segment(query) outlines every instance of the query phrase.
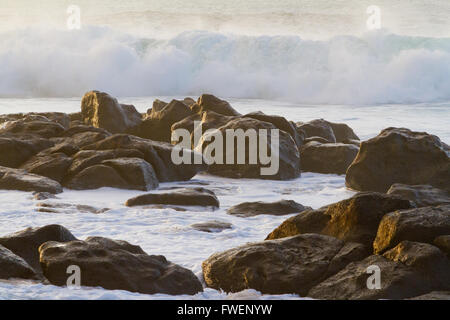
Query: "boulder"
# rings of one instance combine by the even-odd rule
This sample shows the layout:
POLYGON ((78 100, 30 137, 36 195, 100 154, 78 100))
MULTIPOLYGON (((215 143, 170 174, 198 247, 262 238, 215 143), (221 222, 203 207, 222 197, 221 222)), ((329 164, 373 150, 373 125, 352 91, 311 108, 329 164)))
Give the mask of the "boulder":
POLYGON ((146 194, 135 197, 128 200, 125 205, 130 207, 135 206, 147 205, 154 204, 173 205, 188 206, 206 206, 219 207, 219 201, 213 191, 203 188, 199 187, 197 188, 186 188, 177 190, 173 192, 167 193, 156 193, 146 194))
POLYGON ((349 141, 359 141, 360 140, 358 136, 354 133, 353 129, 346 124, 342 123, 335 123, 327 121, 329 125, 330 125, 332 129, 337 142, 340 143, 346 143, 349 141))
POLYGON ((333 129, 329 122, 325 120, 321 119, 317 119, 306 123, 300 123, 302 122, 297 123, 297 130, 305 136, 305 138, 312 137, 316 136, 321 137, 332 143, 336 143, 336 138, 334 134, 333 129))
POLYGON ((384 215, 399 209, 406 209, 411 207, 409 201, 393 196, 377 193, 368 193, 360 193, 350 198, 314 211, 309 210, 289 219, 284 222, 267 237, 268 240, 305 233, 318 233, 335 237, 348 242, 355 242, 363 244, 370 249, 377 233, 379 224, 384 215))
POLYGON ((309 142, 300 149, 301 167, 302 171, 322 173, 345 174, 348 168, 358 154, 359 148, 351 144, 331 143, 322 144, 314 141, 315 142, 309 142))
POLYGON ((243 217, 250 217, 263 214, 266 215, 286 215, 294 213, 299 213, 312 208, 306 207, 292 200, 281 200, 276 202, 270 203, 258 201, 256 202, 246 202, 233 206, 227 210, 227 214, 243 217))
POLYGON ((448 290, 450 286, 450 276, 448 272, 450 265, 449 259, 437 248, 428 244, 406 241, 382 255, 372 255, 361 261, 348 264, 345 268, 316 286, 309 291, 308 296, 319 299, 401 299, 410 298, 436 290, 448 290), (369 289, 367 285, 368 279, 373 273, 368 267, 379 268, 381 289, 369 289))
POLYGON ((281 130, 277 131, 279 134, 278 146, 273 142, 271 136, 272 130, 278 130, 273 124, 249 118, 236 118, 213 132, 203 134, 201 140, 195 150, 204 153, 210 143, 215 140, 216 133, 222 139, 223 145, 223 149, 217 150, 211 165, 208 168, 208 172, 215 175, 233 178, 251 178, 277 180, 286 180, 296 178, 300 176, 300 158, 297 146, 291 136, 286 132, 281 130), (226 147, 227 137, 227 131, 237 133, 239 129, 250 138, 245 138, 245 145, 238 149, 239 141, 237 144, 235 138, 234 148, 230 150, 226 147), (266 150, 270 151, 273 148, 278 151, 278 155, 272 154, 270 164, 264 164, 262 163, 256 148, 259 144, 266 145, 266 150), (258 134, 261 129, 267 130, 267 134, 261 142, 262 135, 258 134), (255 156, 253 164, 250 162, 252 154, 255 156), (238 163, 238 155, 243 158, 241 163, 238 163), (227 162, 228 158, 233 158, 232 164, 227 162), (250 150, 254 152, 250 154, 250 150))
POLYGON ((85 94, 81 102, 81 110, 83 122, 87 125, 99 128, 103 128, 112 133, 124 133, 132 131, 139 125, 140 125, 142 116, 132 105, 127 105, 119 104, 117 100, 106 93, 97 91, 92 91, 85 94))
MULTIPOLYGON (((305 234, 288 238, 248 244, 219 253, 213 255, 203 262, 202 266, 204 278, 207 286, 218 290, 220 289, 226 292, 237 292, 247 289, 255 289, 264 294, 283 294, 294 293, 305 296, 309 289, 323 280, 334 272, 343 268, 348 261, 343 257, 344 253, 340 251, 344 246, 344 242, 331 237, 314 234, 305 234), (334 269, 330 271, 329 266, 334 263, 334 269), (332 262, 338 256, 339 263, 332 262)), ((354 259, 362 259, 363 256, 352 255, 354 259)))
POLYGON ((13 252, 1 245, 0 246, 0 279, 9 279, 13 278, 28 279, 37 279, 37 276, 35 272, 27 263, 27 262, 20 257, 14 254, 13 252))
POLYGON ((360 150, 356 158, 347 171, 346 184, 349 188, 362 191, 371 191, 386 192, 392 184, 397 183, 412 185, 428 184, 440 188, 450 190, 450 149, 435 136, 422 132, 416 132, 403 128, 387 128, 374 138, 361 143, 360 150))
POLYGON ((405 210, 400 210, 386 214, 380 222, 377 234, 373 244, 374 251, 377 255, 395 246, 402 241, 406 240, 429 243, 433 243, 434 239, 439 236, 450 234, 450 205, 440 205, 442 206, 428 207, 405 210))
POLYGON ((322 144, 328 143, 332 143, 332 142, 322 137, 314 136, 306 138, 305 137, 303 144, 306 145, 311 142, 318 142, 322 144))
POLYGON ((41 268, 39 262, 39 256, 38 249, 40 245, 48 241, 53 241, 64 242, 76 240, 75 236, 72 235, 69 230, 59 225, 48 225, 43 227, 28 228, 26 229, 0 238, 0 245, 12 251, 16 255, 24 259, 37 273, 41 273, 41 268))
POLYGON ((37 116, 28 116, 22 119, 5 123, 0 129, 0 135, 4 134, 8 134, 16 136, 22 136, 26 135, 31 136, 38 138, 48 138, 61 136, 66 129, 60 124, 56 122, 51 121, 45 117, 37 116))
POLYGON ((433 187, 429 185, 415 185, 415 186, 400 184, 393 184, 389 189, 387 193, 400 196, 411 201, 418 207, 435 206, 441 204, 450 204, 450 192, 433 187))
POLYGON ((192 295, 203 291, 201 284, 196 276, 189 270, 168 261, 164 256, 148 255, 138 246, 132 245, 127 242, 98 237, 90 237, 83 241, 73 241, 65 243, 60 243, 52 241, 43 244, 39 249, 40 261, 45 276, 53 285, 65 286, 67 279, 67 268, 71 265, 77 265, 81 270, 81 286, 100 287, 111 290, 124 290, 148 294, 160 294, 180 295, 185 294, 192 295))
POLYGON ((232 229, 232 224, 227 222, 212 220, 213 221, 209 221, 201 223, 192 224, 191 227, 196 230, 204 232, 213 233, 220 232, 227 229, 232 229))
POLYGON ((29 191, 40 192, 46 192, 55 194, 63 192, 61 184, 49 178, 27 172, 23 170, 17 169, 13 169, 4 167, 0 167, 0 189, 9 190, 29 191))
POLYGON ((69 188, 78 190, 95 189, 103 187, 108 187, 124 189, 141 190, 146 191, 154 189, 158 187, 159 183, 153 168, 148 162, 140 158, 119 158, 101 161, 101 163, 90 166, 82 170, 71 178, 65 185, 69 188))
POLYGON ((434 239, 433 244, 438 247, 450 257, 450 235, 441 235, 443 236, 438 236, 438 237, 434 239))
POLYGON ((192 111, 200 114, 205 111, 212 111, 216 113, 228 116, 239 116, 240 114, 226 101, 220 99, 212 95, 208 94, 202 94, 199 98, 196 104, 191 105, 192 111))
POLYGON ((66 173, 72 162, 72 159, 64 153, 53 153, 49 154, 45 154, 39 155, 33 157, 20 167, 30 173, 31 173, 47 177, 60 183, 62 182, 66 174, 66 173))
POLYGON ((37 138, 23 139, 0 136, 0 166, 3 166, 13 168, 17 168, 33 156, 39 152, 45 149, 52 147, 55 144, 46 139, 37 138))
MULTIPOLYGON (((175 164, 172 157, 174 146, 164 142, 153 141, 129 135, 118 134, 106 138, 93 144, 83 147, 83 150, 99 151, 102 150, 104 151, 118 149, 125 149, 134 152, 138 152, 143 155, 143 159, 152 165, 160 182, 164 182, 186 180, 190 179, 199 172, 206 170, 206 164, 191 164, 187 163, 175 164)), ((194 152, 191 150, 184 150, 192 160, 194 152)))
POLYGON ((159 141, 171 142, 171 128, 173 124, 193 115, 193 113, 187 105, 181 101, 173 100, 170 103, 161 108, 153 108, 151 112, 145 120, 143 120, 138 130, 137 135, 143 138, 159 141))

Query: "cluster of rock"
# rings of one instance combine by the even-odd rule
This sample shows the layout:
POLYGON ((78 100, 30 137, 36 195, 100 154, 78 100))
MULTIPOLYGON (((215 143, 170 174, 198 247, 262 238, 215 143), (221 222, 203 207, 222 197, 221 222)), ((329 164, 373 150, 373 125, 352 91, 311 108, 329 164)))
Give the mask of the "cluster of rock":
POLYGON ((29 279, 59 286, 66 286, 70 275, 69 266, 76 266, 80 268, 80 285, 85 286, 100 287, 113 290, 117 289, 149 294, 161 293, 175 295, 187 294, 192 295, 203 291, 202 285, 197 277, 189 270, 166 260, 165 256, 157 255, 148 255, 138 246, 122 241, 99 237, 90 237, 83 241, 77 239, 69 230, 59 225, 50 225, 40 228, 29 228, 7 236, 0 238, 0 279, 29 279))
POLYGON ((449 193, 444 200, 441 193, 434 198, 433 206, 418 207, 417 204, 431 201, 431 192, 423 193, 423 199, 418 192, 412 201, 398 195, 373 192, 361 192, 350 198, 316 210, 307 209, 285 221, 268 235, 265 241, 248 244, 212 255, 202 264, 206 286, 228 292, 236 292, 251 288, 267 294, 279 294, 294 293, 304 296, 322 299, 402 299, 418 297, 423 300, 429 297, 450 299, 450 214, 449 193), (369 269, 374 266, 379 268, 381 279, 380 288, 372 288, 367 285, 367 281, 370 276, 369 269))

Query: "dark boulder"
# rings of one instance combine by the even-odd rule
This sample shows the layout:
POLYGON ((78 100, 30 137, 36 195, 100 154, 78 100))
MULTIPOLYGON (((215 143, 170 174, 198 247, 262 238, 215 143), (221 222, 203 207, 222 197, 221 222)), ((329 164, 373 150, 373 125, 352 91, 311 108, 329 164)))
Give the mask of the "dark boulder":
POLYGON ((66 173, 72 162, 72 159, 64 153, 53 153, 49 154, 37 155, 33 157, 20 167, 30 173, 31 173, 47 177, 60 183, 62 182, 66 174, 66 173))
POLYGON ((13 252, 1 245, 0 246, 0 279, 9 279, 13 278, 28 279, 37 279, 37 276, 35 272, 27 263, 27 262, 20 257, 14 254, 13 252))
POLYGON ((20 169, 13 169, 4 167, 0 167, 0 189, 9 190, 29 191, 40 192, 48 192, 54 194, 60 193, 63 191, 61 186, 58 182, 43 176, 38 175, 30 173, 20 169))
POLYGON ((386 192, 392 184, 397 183, 412 185, 428 184, 440 188, 450 190, 450 149, 435 136, 422 132, 416 132, 402 128, 387 128, 376 137, 361 143, 360 150, 355 160, 348 169, 346 177, 346 185, 354 190, 386 192))
POLYGON ((345 174, 348 168, 358 154, 359 148, 351 144, 331 143, 322 144, 318 142, 309 142, 300 149, 301 167, 302 171, 322 173, 329 174, 329 173, 338 174, 345 174))
POLYGON ((316 286, 309 291, 308 296, 320 299, 359 299, 363 300, 372 299, 401 299, 410 298, 436 290, 450 290, 450 275, 448 271, 450 267, 450 260, 437 248, 428 244, 404 241, 394 248, 387 252, 383 256, 373 255, 361 261, 348 264, 345 268, 316 286), (378 267, 380 272, 380 289, 369 289, 367 285, 368 279, 371 275, 369 267, 378 267))
POLYGON ((53 285, 65 286, 67 279, 67 268, 71 265, 76 265, 80 268, 81 286, 101 287, 111 290, 124 290, 148 294, 154 294, 158 293, 176 295, 188 294, 192 295, 203 291, 201 284, 196 276, 189 270, 168 261, 164 256, 148 255, 138 246, 132 245, 127 242, 98 237, 91 237, 83 241, 73 241, 65 243, 60 243, 52 241, 45 243, 39 248, 40 260, 44 275, 53 285))
POLYGON ((78 190, 95 189, 103 187, 110 187, 124 189, 141 190, 146 191, 154 189, 160 184, 152 166, 147 162, 140 158, 117 158, 102 161, 101 163, 90 166, 82 170, 71 178, 65 185, 69 188, 78 190))
POLYGON ((197 188, 190 188, 180 189, 173 192, 167 193, 158 193, 146 194, 135 197, 128 200, 125 205, 130 207, 132 206, 136 206, 154 204, 173 205, 188 206, 206 206, 219 207, 219 201, 215 195, 214 192, 204 188, 199 187, 197 188))
POLYGON ((25 260, 38 274, 42 271, 39 262, 39 254, 38 249, 40 245, 48 241, 53 241, 64 242, 76 240, 76 238, 65 227, 58 225, 48 225, 43 227, 29 228, 0 238, 0 244, 25 260))
POLYGON ((197 151, 202 150, 203 154, 218 134, 218 139, 222 139, 224 150, 215 150, 215 154, 213 158, 208 160, 212 163, 208 168, 208 172, 215 175, 233 178, 251 178, 277 180, 286 180, 296 178, 300 176, 300 158, 297 146, 291 136, 284 131, 277 129, 273 124, 249 118, 236 118, 213 132, 205 133, 196 148, 197 151), (257 145, 265 145, 266 150, 271 150, 275 151, 271 156, 269 164, 263 164, 257 151, 257 145), (239 139, 228 137, 226 132, 232 132, 236 134, 241 131, 244 143, 239 143, 239 139), (227 139, 235 139, 234 148, 231 150, 225 147, 227 139), (272 130, 276 130, 279 135, 278 144, 272 139, 272 130), (263 136, 259 130, 266 130, 267 135, 263 136))
POLYGON ((229 292, 237 292, 247 289, 254 289, 266 294, 283 294, 294 293, 305 296, 309 289, 323 280, 327 277, 343 268, 350 261, 362 259, 364 255, 359 255, 347 249, 343 251, 344 243, 336 238, 314 234, 306 234, 283 239, 253 243, 248 244, 219 253, 213 255, 202 263, 204 279, 208 287, 229 292), (333 264, 333 269, 328 267, 333 264))
POLYGON ((333 129, 329 122, 325 120, 321 119, 317 119, 306 123, 297 123, 297 131, 298 131, 304 134, 305 138, 312 137, 316 136, 321 137, 332 143, 336 143, 336 138, 334 134, 333 129))
POLYGON ((144 121, 143 120, 136 134, 137 135, 143 138, 159 141, 171 142, 171 128, 173 124, 186 118, 194 114, 187 105, 181 101, 173 100, 170 103, 159 109, 153 108, 151 112, 144 121))
POLYGON ((450 257, 450 235, 441 235, 443 236, 438 236, 438 237, 434 239, 433 244, 438 247, 450 257))
POLYGON ((418 209, 400 210, 386 214, 380 222, 376 238, 373 243, 373 247, 376 254, 381 253, 388 249, 392 248, 402 241, 405 240, 415 241, 428 243, 432 243, 436 237, 450 234, 450 205, 441 205, 441 206, 417 208, 418 209))
POLYGON ((390 187, 387 193, 400 196, 413 202, 417 207, 434 206, 441 204, 450 204, 450 192, 433 187, 429 185, 415 185, 415 186, 400 184, 395 184, 390 187))
POLYGON ((45 149, 52 147, 54 143, 46 139, 38 138, 23 139, 0 136, 0 166, 3 166, 13 168, 17 168, 33 156, 39 152, 45 149))
POLYGON ((286 215, 294 213, 299 213, 312 208, 306 207, 292 200, 281 200, 276 202, 270 203, 258 201, 259 202, 247 202, 241 203, 230 208, 227 211, 228 214, 243 217, 249 217, 263 214, 266 215, 286 215))
POLYGON ((25 135, 32 136, 39 138, 45 138, 58 137, 62 135, 65 129, 61 124, 52 121, 42 116, 28 116, 19 120, 18 120, 5 123, 0 130, 0 134, 8 134, 20 137, 25 135))

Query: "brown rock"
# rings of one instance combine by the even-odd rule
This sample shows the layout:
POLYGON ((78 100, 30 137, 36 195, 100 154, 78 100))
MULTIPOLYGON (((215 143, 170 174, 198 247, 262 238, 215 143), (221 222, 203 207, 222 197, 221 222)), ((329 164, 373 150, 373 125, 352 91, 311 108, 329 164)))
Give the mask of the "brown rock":
POLYGON ((79 265, 81 272, 81 286, 101 287, 111 290, 123 290, 148 294, 154 294, 159 293, 175 295, 188 294, 192 295, 202 291, 202 287, 196 276, 189 270, 168 261, 162 256, 148 255, 138 246, 131 245, 127 242, 98 237, 91 237, 83 241, 73 241, 65 243, 60 243, 51 241, 44 244, 39 248, 40 260, 44 275, 52 284, 62 286, 66 285, 67 277, 66 269, 71 265, 79 265))
POLYGON ((401 184, 395 184, 390 187, 387 193, 400 196, 413 202, 417 207, 434 206, 441 204, 450 204, 450 192, 433 187, 429 185, 417 185, 413 186, 401 184))
POLYGON ((214 96, 209 94, 202 94, 199 98, 196 104, 191 106, 192 111, 200 114, 205 111, 212 111, 223 115, 230 116, 238 116, 240 115, 229 103, 214 96))
POLYGON ((219 202, 213 191, 203 188, 199 187, 197 188, 190 188, 180 189, 170 193, 158 193, 146 194, 135 197, 128 200, 125 205, 130 207, 135 206, 155 204, 173 205, 188 206, 205 206, 220 207, 219 202))
POLYGON ((422 132, 415 132, 402 128, 389 128, 384 130, 376 137, 361 143, 360 151, 355 160, 348 169, 346 177, 346 185, 354 190, 386 192, 392 184, 397 183, 412 185, 427 184, 450 191, 450 160, 448 147, 440 141, 438 137, 422 132))
POLYGON ((303 171, 323 173, 345 174, 348 168, 358 154, 359 148, 351 144, 331 143, 322 144, 318 142, 309 142, 300 149, 301 167, 303 171))
POLYGON ((404 240, 432 243, 437 236, 450 234, 450 205, 441 205, 443 206, 428 207, 405 210, 400 210, 386 214, 380 222, 376 238, 373 243, 374 252, 377 254, 382 252, 395 246, 399 243, 404 240))
POLYGON ((0 246, 0 279, 9 279, 13 278, 30 279, 37 279, 37 276, 33 269, 20 257, 16 255, 8 249, 1 245, 0 246))
POLYGON ((202 266, 204 278, 207 286, 217 289, 221 289, 227 292, 237 292, 247 289, 254 289, 266 294, 279 294, 296 293, 304 296, 310 288, 324 280, 330 273, 329 266, 338 255, 339 262, 334 264, 335 272, 338 266, 345 267, 342 249, 345 243, 332 237, 314 234, 305 234, 288 238, 248 244, 213 255, 203 262, 202 266))
POLYGON ((61 186, 58 182, 48 178, 27 172, 23 170, 17 169, 13 169, 4 167, 0 167, 0 189, 7 190, 31 191, 38 192, 48 192, 54 194, 60 193, 63 191, 61 186))
POLYGON ((233 206, 227 210, 227 214, 243 217, 250 217, 263 214, 268 215, 285 215, 295 213, 299 213, 312 208, 306 207, 292 200, 281 200, 276 202, 270 203, 258 201, 259 202, 246 202, 233 206))

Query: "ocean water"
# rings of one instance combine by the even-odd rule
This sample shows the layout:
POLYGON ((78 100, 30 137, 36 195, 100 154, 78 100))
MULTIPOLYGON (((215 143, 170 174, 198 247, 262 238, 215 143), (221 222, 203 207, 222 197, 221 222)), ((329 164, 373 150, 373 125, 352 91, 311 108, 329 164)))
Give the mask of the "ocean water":
MULTIPOLYGON (((450 145, 450 2, 446 0, 369 0, 271 0, 192 0, 76 1, 81 10, 81 30, 66 30, 67 7, 74 2, 62 0, 0 0, 0 113, 57 111, 62 112, 78 112, 83 93, 94 89, 106 91, 125 103, 133 104, 144 113, 156 98, 167 100, 189 96, 196 98, 206 91, 227 100, 241 113, 256 111, 280 115, 294 121, 307 121, 320 118, 349 124, 362 140, 371 138, 388 126, 404 127, 437 135, 450 145), (378 5, 381 10, 381 30, 367 31, 368 5, 378 5)), ((159 254, 192 270, 201 278, 201 262, 214 253, 249 242, 263 240, 267 234, 288 217, 264 216, 241 218, 226 215, 226 208, 244 201, 291 199, 315 208, 350 197, 354 192, 345 189, 345 176, 304 173, 300 178, 290 181, 233 180, 199 174, 191 182, 163 183, 161 187, 186 186, 205 186, 216 192, 222 207, 215 211, 193 208, 183 213, 170 209, 126 208, 125 201, 141 192, 105 188, 94 191, 65 191, 59 198, 46 201, 55 203, 86 204, 112 210, 99 215, 76 212, 58 214, 38 212, 30 193, 0 190, 0 236, 31 226, 42 226, 53 223, 62 224, 81 239, 91 236, 102 236, 129 241, 140 246, 150 254, 159 254), (218 219, 232 224, 234 228, 218 233, 205 233, 191 229, 190 224, 218 219)), ((300 299, 294 295, 271 296, 249 290, 231 295, 210 289, 193 297, 137 294, 124 291, 109 291, 99 288, 68 289, 22 281, 0 281, 0 299, 245 299, 300 299)))

